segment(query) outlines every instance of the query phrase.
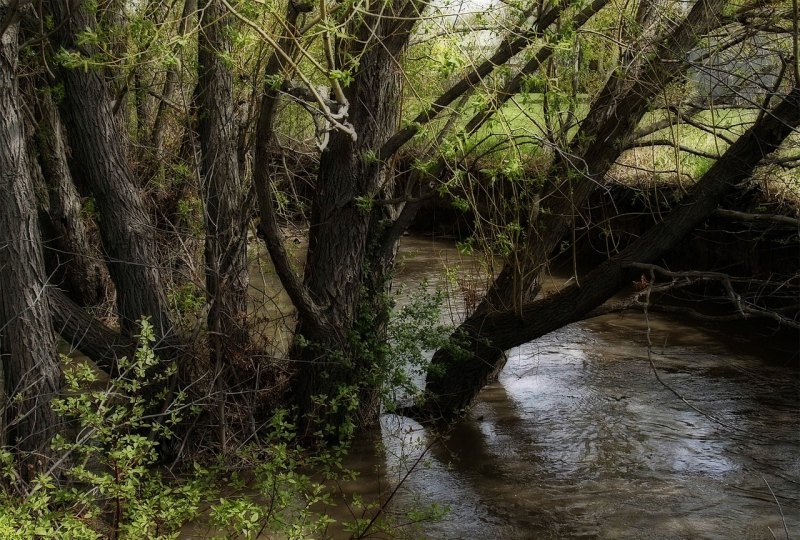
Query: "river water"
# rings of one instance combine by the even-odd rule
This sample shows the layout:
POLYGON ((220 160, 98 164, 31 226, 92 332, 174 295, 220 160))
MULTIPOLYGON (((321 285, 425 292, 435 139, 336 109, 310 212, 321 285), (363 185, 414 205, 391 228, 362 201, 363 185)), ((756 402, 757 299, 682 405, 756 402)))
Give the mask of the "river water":
MULTIPOLYGON (((440 521, 403 526, 410 537, 449 538, 770 538, 800 535, 800 375, 790 359, 799 344, 781 343, 767 335, 747 335, 739 329, 708 325, 652 314, 631 313, 601 317, 572 325, 513 350, 497 382, 484 389, 468 416, 440 435, 411 420, 392 415, 383 415, 381 437, 383 452, 375 452, 373 444, 361 443, 350 456, 350 464, 361 472, 361 478, 346 489, 386 496, 408 474, 387 508, 399 523, 406 523, 405 512, 435 503, 450 509, 440 521), (648 357, 647 334, 649 325, 653 347, 648 357)), ((453 288, 444 268, 470 275, 478 262, 462 258, 450 243, 410 237, 404 239, 398 283, 413 291, 421 282, 453 288)), ((458 314, 460 292, 456 289, 449 305, 458 314)))

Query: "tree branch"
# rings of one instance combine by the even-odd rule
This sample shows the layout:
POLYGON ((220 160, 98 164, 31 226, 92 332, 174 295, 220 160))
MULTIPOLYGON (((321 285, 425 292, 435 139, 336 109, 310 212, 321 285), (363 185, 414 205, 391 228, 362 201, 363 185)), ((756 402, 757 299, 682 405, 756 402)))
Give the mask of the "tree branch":
POLYGON ((48 287, 47 291, 53 318, 54 329, 71 347, 80 351, 94 361, 97 366, 108 373, 113 371, 116 358, 130 353, 134 346, 133 342, 119 332, 112 329, 102 323, 68 298, 64 292, 54 287, 48 287))
POLYGON ((666 139, 654 139, 656 140, 637 141, 633 142, 626 146, 626 150, 659 146, 667 146, 672 148, 676 148, 682 152, 710 159, 718 159, 720 155, 692 148, 682 144, 678 144, 673 141, 666 139))
MULTIPOLYGON (((388 160, 404 145, 420 131, 421 127, 431 121, 454 101, 485 78, 496 68, 503 65, 530 45, 534 39, 540 36, 542 32, 556 21, 563 11, 562 5, 557 5, 535 21, 527 31, 512 31, 500 44, 493 55, 471 71, 437 98, 429 107, 420 113, 410 122, 408 126, 395 133, 382 147, 378 154, 379 159, 383 161, 388 160)), ((595 0, 604 4, 606 0, 595 0)))
POLYGON ((421 414, 425 415, 436 414, 453 415, 469 404, 478 392, 503 364, 497 354, 536 338, 582 318, 619 290, 631 277, 633 264, 651 263, 666 254, 680 241, 713 213, 722 198, 735 189, 736 185, 752 175, 753 170, 765 156, 776 150, 786 137, 800 125, 800 87, 795 86, 783 102, 740 137, 703 176, 686 197, 663 221, 652 228, 618 255, 610 259, 582 278, 582 286, 575 284, 553 295, 521 305, 519 310, 506 310, 498 312, 480 312, 467 320, 454 340, 459 343, 466 354, 454 355, 444 349, 436 352, 429 369, 426 389, 430 397, 421 414))
POLYGON ((754 222, 769 222, 787 225, 794 227, 800 227, 800 219, 794 218, 789 216, 774 214, 756 214, 724 209, 716 209, 715 214, 719 216, 739 221, 754 222))
POLYGON ((286 19, 287 34, 281 37, 267 63, 265 70, 265 88, 259 107, 256 135, 255 160, 253 168, 253 181, 258 201, 260 222, 258 226, 258 234, 264 241, 280 281, 303 320, 329 333, 334 331, 324 314, 322 309, 310 295, 301 278, 293 269, 289 256, 283 243, 282 234, 278 225, 272 194, 273 180, 270 171, 270 147, 274 134, 273 128, 279 96, 279 90, 269 83, 272 77, 279 75, 285 76, 297 67, 293 60, 298 46, 296 36, 298 31, 297 22, 300 11, 292 1, 288 3, 286 19))

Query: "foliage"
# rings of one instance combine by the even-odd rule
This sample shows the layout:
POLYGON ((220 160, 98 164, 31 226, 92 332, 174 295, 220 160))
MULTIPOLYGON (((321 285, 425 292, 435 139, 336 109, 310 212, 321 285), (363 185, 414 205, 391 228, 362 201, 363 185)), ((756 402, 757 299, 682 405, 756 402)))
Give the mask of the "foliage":
MULTIPOLYGON (((445 294, 440 288, 430 292, 427 283, 423 282, 418 290, 411 292, 405 301, 393 314, 388 327, 389 355, 384 396, 384 404, 389 411, 399 403, 421 397, 421 383, 429 363, 430 355, 435 350, 448 344, 448 337, 452 329, 450 325, 443 323, 441 317, 445 294)), ((399 296, 408 292, 401 289, 397 294, 399 296)))
MULTIPOLYGON (((166 392, 165 384, 174 372, 174 366, 166 365, 152 352, 153 330, 148 321, 142 320, 136 353, 131 358, 121 357, 118 362, 119 375, 104 385, 98 379, 96 371, 84 363, 69 365, 65 372, 65 394, 53 400, 52 407, 67 423, 67 434, 56 436, 51 447, 59 458, 49 471, 38 476, 22 496, 8 490, 0 495, 0 538, 176 538, 181 525, 198 514, 202 498, 207 492, 208 475, 201 469, 187 479, 166 483, 164 473, 156 468, 159 443, 172 439, 172 429, 182 420, 183 400, 181 395, 163 415, 153 414, 152 404, 161 402, 166 392)), ((4 478, 13 484, 16 477, 11 453, 3 450, 4 478)))
MULTIPOLYGON (((306 538, 323 535, 337 521, 329 516, 331 506, 343 497, 349 506, 365 510, 361 516, 335 526, 354 532, 365 529, 364 517, 378 510, 374 504, 365 504, 358 495, 336 496, 338 483, 355 479, 355 474, 342 465, 348 447, 338 446, 314 452, 297 444, 294 424, 285 410, 277 410, 262 431, 260 443, 239 447, 232 453, 194 464, 176 478, 159 464, 159 447, 173 442, 173 428, 185 419, 184 413, 192 408, 180 394, 164 414, 154 414, 153 403, 161 403, 165 390, 158 391, 175 371, 154 355, 152 325, 143 319, 136 352, 131 358, 119 358, 119 376, 104 383, 90 365, 65 360, 65 395, 52 401, 54 409, 68 422, 67 434, 56 437, 52 445, 62 468, 55 466, 28 485, 26 490, 19 489, 15 460, 9 448, 0 451, 0 471, 7 488, 0 493, 0 538, 15 539, 45 538, 62 539, 140 538, 157 539, 178 538, 182 528, 208 526, 212 536, 234 539, 254 538, 266 531, 284 538, 306 538)), ((379 520, 370 527, 373 532, 390 526, 387 520, 379 520)))

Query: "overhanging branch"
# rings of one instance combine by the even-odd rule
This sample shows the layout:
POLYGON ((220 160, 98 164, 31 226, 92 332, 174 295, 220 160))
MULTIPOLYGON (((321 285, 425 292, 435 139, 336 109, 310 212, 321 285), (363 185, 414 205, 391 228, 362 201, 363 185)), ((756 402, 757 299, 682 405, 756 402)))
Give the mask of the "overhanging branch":
POLYGON ((580 285, 574 284, 553 295, 521 305, 520 309, 478 313, 466 320, 459 337, 466 354, 456 358, 447 350, 438 350, 431 363, 426 389, 430 396, 424 408, 415 414, 452 416, 469 404, 478 392, 503 364, 497 353, 527 342, 584 317, 618 291, 631 277, 633 264, 650 264, 662 257, 714 212, 721 200, 734 189, 738 183, 751 176, 754 169, 765 156, 773 152, 800 123, 800 87, 795 86, 782 103, 743 134, 703 176, 686 197, 662 222, 656 225, 618 255, 610 259, 583 277, 580 285))

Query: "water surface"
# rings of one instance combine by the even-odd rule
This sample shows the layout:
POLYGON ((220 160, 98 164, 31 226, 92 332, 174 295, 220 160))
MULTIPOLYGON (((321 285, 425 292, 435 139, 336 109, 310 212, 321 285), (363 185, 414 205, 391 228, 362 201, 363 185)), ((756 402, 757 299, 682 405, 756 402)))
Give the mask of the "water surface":
MULTIPOLYGON (((413 421, 388 414, 382 418, 382 439, 385 451, 377 456, 366 444, 350 458, 363 473, 357 489, 385 492, 401 479, 422 451, 425 455, 403 484, 389 508, 394 513, 435 502, 451 509, 443 521, 408 527, 411 535, 435 538, 773 538, 785 538, 784 521, 792 536, 800 536, 800 377, 788 360, 793 344, 776 343, 767 336, 746 335, 729 327, 703 325, 670 317, 629 313, 623 316, 612 315, 574 324, 509 352, 509 360, 498 381, 485 389, 467 417, 450 428, 443 438, 413 421), (647 327, 653 347, 648 355, 647 327)), ((425 279, 429 286, 449 286, 457 297, 449 303, 459 318, 459 293, 444 268, 474 270, 477 262, 461 258, 452 246, 426 239, 405 238, 399 282, 412 289, 425 279)), ((559 279, 547 285, 558 288, 559 279)))

